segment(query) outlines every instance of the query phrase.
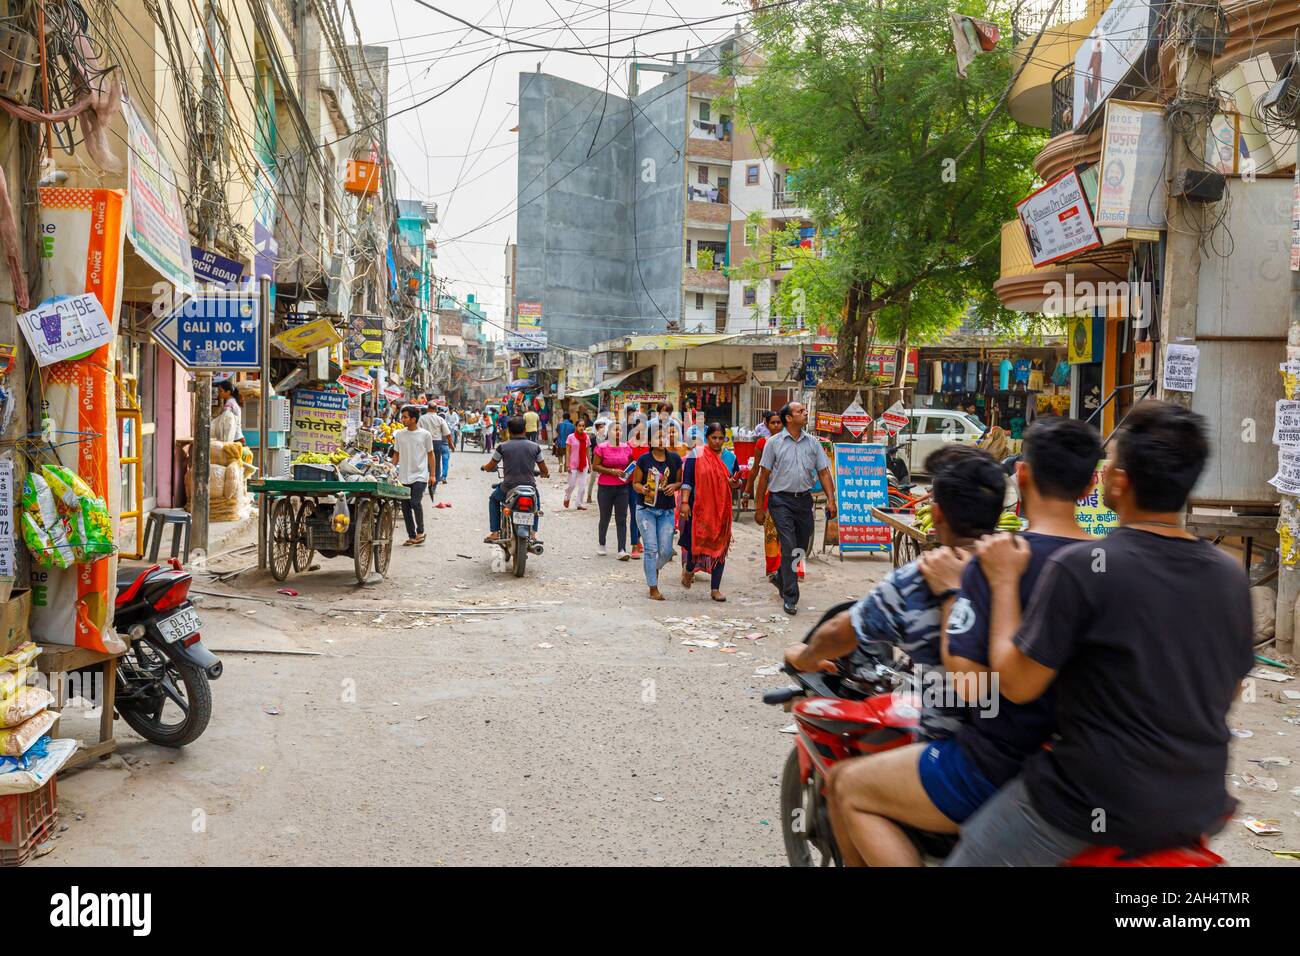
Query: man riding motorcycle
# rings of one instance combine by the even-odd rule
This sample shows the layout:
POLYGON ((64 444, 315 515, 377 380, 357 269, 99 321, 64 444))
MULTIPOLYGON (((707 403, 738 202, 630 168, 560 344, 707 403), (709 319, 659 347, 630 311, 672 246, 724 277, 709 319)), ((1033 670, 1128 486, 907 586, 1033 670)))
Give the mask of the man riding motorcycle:
MULTIPOLYGON (((534 465, 544 479, 550 475, 541 446, 525 437, 525 423, 523 417, 511 417, 507 423, 508 440, 499 445, 493 452, 490 458, 480 469, 485 472, 495 471, 500 463, 503 470, 502 481, 495 485, 489 499, 489 518, 490 534, 484 539, 485 543, 497 543, 501 534, 500 519, 501 507, 511 490, 517 486, 534 484, 534 465)), ((535 539, 532 543, 538 544, 542 543, 535 539)))

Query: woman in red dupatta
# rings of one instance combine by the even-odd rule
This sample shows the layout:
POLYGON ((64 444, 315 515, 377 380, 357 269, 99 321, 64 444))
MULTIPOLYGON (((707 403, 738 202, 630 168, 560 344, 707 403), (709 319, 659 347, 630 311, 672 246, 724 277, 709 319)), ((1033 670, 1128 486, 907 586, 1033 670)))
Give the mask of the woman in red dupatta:
POLYGON ((711 596, 714 601, 725 601, 720 588, 732 535, 732 489, 739 485, 734 470, 723 461, 721 454, 725 440, 725 429, 719 422, 713 422, 706 427, 706 443, 692 450, 685 463, 679 510, 681 525, 679 541, 683 554, 682 585, 687 588, 691 586, 696 570, 710 573, 711 596))

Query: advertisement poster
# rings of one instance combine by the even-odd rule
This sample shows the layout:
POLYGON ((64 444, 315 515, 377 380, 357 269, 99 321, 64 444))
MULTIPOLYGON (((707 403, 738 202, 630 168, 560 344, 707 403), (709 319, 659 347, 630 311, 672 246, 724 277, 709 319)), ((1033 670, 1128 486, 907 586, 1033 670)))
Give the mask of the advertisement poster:
MULTIPOLYGON (((898 352, 896 348, 881 346, 874 346, 868 350, 866 361, 866 370, 868 374, 886 378, 892 381, 896 373, 898 352)), ((918 375, 918 367, 919 349, 908 349, 905 370, 905 381, 916 382, 918 375)))
POLYGON ((817 412, 815 421, 816 423, 816 431, 823 432, 833 435, 839 434, 843 429, 843 421, 842 416, 825 412, 817 412))
POLYGON ((127 234, 139 255, 180 290, 192 290, 195 283, 188 226, 175 184, 175 174, 158 147, 152 134, 128 99, 121 104, 126 121, 128 153, 127 234))
POLYGON ((870 508, 888 506, 888 489, 885 450, 881 444, 834 444, 834 460, 840 548, 841 553, 889 553, 892 539, 891 529, 871 516, 870 508))
POLYGON ((1194 345, 1171 343, 1166 348, 1162 385, 1165 391, 1195 392, 1196 387, 1199 359, 1199 347, 1194 345))
POLYGON ((354 373, 343 373, 337 378, 337 383, 345 389, 349 395, 355 396, 369 393, 373 389, 374 383, 370 376, 354 373))
POLYGON ((839 417, 844 428, 857 439, 870 425, 873 420, 860 403, 860 392, 851 404, 845 408, 839 417))
POLYGON ((302 324, 279 333, 272 338, 273 342, 283 350, 297 357, 303 357, 324 348, 332 347, 342 341, 342 337, 328 318, 320 318, 302 324))
POLYGON ((290 436, 290 449, 295 452, 309 452, 329 454, 338 450, 343 439, 349 412, 349 397, 345 392, 301 390, 294 392, 292 407, 292 426, 290 436))
POLYGON ((1167 150, 1166 121, 1164 109, 1161 105, 1113 101, 1106 104, 1096 224, 1099 228, 1164 229, 1167 196, 1165 167, 1167 150))
POLYGON ((1091 364, 1097 360, 1094 347, 1093 331, 1094 327, 1094 319, 1090 316, 1069 320, 1068 345, 1068 361, 1070 365, 1091 364))
POLYGON ((1268 482, 1282 493, 1294 496, 1300 496, 1300 448, 1294 447, 1281 447, 1278 452, 1278 463, 1277 474, 1268 482))
POLYGON ((86 356, 112 339, 114 332, 108 316, 93 293, 84 293, 77 295, 57 296, 42 303, 34 309, 18 316, 17 322, 38 364, 43 367, 62 361, 86 356))
POLYGON ((1039 267, 1102 245, 1079 176, 1074 170, 1070 170, 1045 185, 1017 204, 1017 211, 1026 235, 1032 263, 1039 267))
POLYGON ((1103 461, 1098 465, 1088 490, 1076 503, 1076 521, 1085 532, 1094 537, 1103 537, 1111 531, 1118 527, 1119 521, 1115 512, 1106 507, 1102 499, 1102 474, 1107 462, 1103 461))
POLYGON ((543 330, 528 330, 526 331, 505 331, 505 340, 507 350, 515 352, 541 352, 547 350, 547 333, 543 330))
POLYGON ((1294 400, 1277 400, 1275 407, 1275 420, 1272 440, 1275 445, 1285 446, 1300 445, 1300 401, 1294 400))
POLYGON ((344 338, 345 360, 349 366, 378 366, 382 364, 384 333, 384 322, 382 316, 368 315, 354 315, 348 318, 348 331, 344 338))
POLYGON ((1088 36, 1080 45, 1075 56, 1073 72, 1074 84, 1074 130, 1080 130, 1089 122, 1119 85, 1125 81, 1145 54, 1153 39, 1153 12, 1150 0, 1115 0, 1106 10, 1088 36))
POLYGON ((542 307, 540 302, 522 301, 516 304, 517 327, 521 330, 535 330, 542 328, 542 307))

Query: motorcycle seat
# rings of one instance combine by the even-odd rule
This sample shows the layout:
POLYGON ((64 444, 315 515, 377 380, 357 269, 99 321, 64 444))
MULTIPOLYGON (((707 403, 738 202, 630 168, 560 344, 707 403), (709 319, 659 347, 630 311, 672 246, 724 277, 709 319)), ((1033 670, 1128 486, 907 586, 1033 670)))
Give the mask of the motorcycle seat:
POLYGON ((120 593, 128 589, 142 573, 148 570, 149 566, 145 565, 140 565, 126 566, 119 563, 116 576, 116 584, 117 592, 120 593))

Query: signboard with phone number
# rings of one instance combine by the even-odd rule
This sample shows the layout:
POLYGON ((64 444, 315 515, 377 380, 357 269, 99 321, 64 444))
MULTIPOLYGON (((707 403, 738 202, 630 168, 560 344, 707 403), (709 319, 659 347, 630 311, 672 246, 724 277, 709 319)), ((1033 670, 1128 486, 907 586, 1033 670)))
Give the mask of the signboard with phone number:
POLYGON ((839 544, 841 553, 889 553, 892 539, 890 528, 874 519, 870 507, 885 507, 889 504, 885 447, 878 444, 834 444, 835 482, 839 524, 839 544))

